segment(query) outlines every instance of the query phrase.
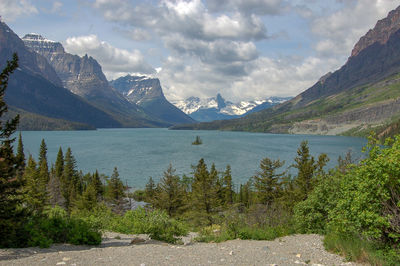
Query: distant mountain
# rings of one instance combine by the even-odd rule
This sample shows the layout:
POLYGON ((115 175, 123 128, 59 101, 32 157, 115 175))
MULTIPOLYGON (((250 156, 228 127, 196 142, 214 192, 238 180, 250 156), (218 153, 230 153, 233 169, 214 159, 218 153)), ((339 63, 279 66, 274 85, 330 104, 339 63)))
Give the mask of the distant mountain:
POLYGON ((128 101, 143 108, 147 113, 162 120, 172 124, 193 123, 195 121, 168 101, 164 96, 159 79, 142 76, 133 76, 127 75, 127 76, 119 78, 110 82, 110 85, 120 92, 128 101))
MULTIPOLYGON (((61 86, 63 85, 54 70, 49 64, 45 58, 38 54, 29 50, 18 36, 4 23, 0 21, 0 68, 2 69, 5 65, 7 60, 11 59, 14 52, 18 53, 19 59, 19 68, 10 76, 9 85, 6 91, 5 100, 12 110, 23 110, 20 127, 24 129, 26 125, 24 122, 27 116, 31 117, 40 118, 41 124, 45 123, 46 118, 54 124, 57 123, 62 124, 64 129, 88 128, 101 127, 120 127, 120 123, 104 112, 90 104, 80 97, 73 94, 61 86)), ((35 128, 31 123, 29 129, 40 129, 40 127, 35 128)))
POLYGON ((385 19, 378 21, 375 27, 371 30, 355 45, 351 55, 345 65, 335 72, 326 74, 314 85, 291 100, 268 109, 253 113, 243 118, 226 121, 219 121, 212 123, 197 124, 180 128, 238 130, 279 133, 330 134, 348 134, 353 135, 364 134, 375 128, 379 128, 382 135, 386 130, 398 128, 400 113, 400 6, 395 10, 391 11, 385 19))
POLYGON ((224 99, 220 94, 216 94, 218 96, 209 98, 203 99, 196 97, 189 97, 188 99, 174 102, 175 105, 184 112, 189 115, 194 119, 201 122, 207 122, 217 120, 224 120, 236 118, 246 115, 252 112, 256 108, 259 110, 265 109, 290 99, 290 97, 270 97, 265 100, 255 101, 242 101, 237 103, 233 103, 224 99))
POLYGON ((66 53, 61 43, 49 40, 37 34, 32 33, 25 35, 22 39, 27 47, 31 50, 45 57, 62 81, 62 85, 73 93, 82 97, 92 104, 106 112, 116 120, 124 127, 143 127, 166 126, 172 125, 170 123, 163 121, 149 115, 141 108, 136 105, 129 102, 119 93, 111 87, 102 71, 101 67, 95 59, 86 55, 82 57, 66 53))

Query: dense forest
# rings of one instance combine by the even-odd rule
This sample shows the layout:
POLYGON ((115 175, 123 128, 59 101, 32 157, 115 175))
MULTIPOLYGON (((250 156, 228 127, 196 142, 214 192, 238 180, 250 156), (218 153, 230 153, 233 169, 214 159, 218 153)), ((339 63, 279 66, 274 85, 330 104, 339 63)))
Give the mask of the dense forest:
MULTIPOLYGON (((351 259, 381 265, 400 265, 400 136, 386 139, 385 145, 381 145, 376 138, 370 136, 369 143, 365 148, 366 158, 358 162, 353 161, 350 153, 338 159, 337 168, 326 170, 325 166, 329 159, 324 153, 315 158, 311 155, 307 142, 303 141, 298 149, 293 165, 287 166, 295 169, 296 175, 289 175, 285 170, 285 162, 278 159, 265 158, 261 160, 258 172, 244 184, 233 184, 230 165, 223 171, 218 171, 213 163, 210 168, 201 158, 189 175, 177 176, 172 165, 167 168, 157 185, 151 177, 144 190, 131 191, 122 183, 116 167, 110 177, 95 172, 85 174, 78 170, 71 149, 64 151, 60 148, 54 165, 48 165, 46 142, 42 141, 38 158, 25 157, 22 137, 14 138, 19 116, 0 122, 0 247, 48 246, 55 243, 89 244, 98 245, 101 241, 101 232, 106 230, 124 233, 145 233, 156 239, 179 244, 179 236, 186 235, 190 230, 199 232, 198 241, 222 241, 232 239, 271 239, 292 233, 315 233, 324 234, 326 247, 351 259), (144 208, 131 209, 131 200, 147 202, 144 208)), ((0 119, 7 111, 7 106, 3 100, 9 76, 19 66, 16 54, 0 74, 0 119)))

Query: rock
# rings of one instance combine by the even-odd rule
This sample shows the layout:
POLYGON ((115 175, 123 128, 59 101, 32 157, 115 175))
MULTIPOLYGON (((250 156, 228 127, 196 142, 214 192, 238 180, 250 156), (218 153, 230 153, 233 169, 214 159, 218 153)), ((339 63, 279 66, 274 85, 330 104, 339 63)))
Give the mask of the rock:
POLYGON ((231 250, 229 253, 229 255, 233 255, 235 253, 231 250))
POLYGON ((301 258, 301 254, 297 254, 296 256, 297 258, 301 258))
POLYGON ((56 263, 56 265, 65 265, 67 263, 63 261, 61 262, 56 263))
POLYGON ((137 237, 136 237, 132 239, 130 243, 130 245, 134 245, 142 243, 143 243, 147 240, 137 237))
POLYGON ((61 260, 66 261, 68 261, 72 259, 68 257, 65 257, 61 260))

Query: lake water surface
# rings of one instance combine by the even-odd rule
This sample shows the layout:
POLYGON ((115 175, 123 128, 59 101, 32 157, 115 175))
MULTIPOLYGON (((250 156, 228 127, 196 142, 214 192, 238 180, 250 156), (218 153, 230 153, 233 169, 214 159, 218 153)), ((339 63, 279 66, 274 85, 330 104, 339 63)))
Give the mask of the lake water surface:
POLYGON ((171 162, 179 175, 192 173, 191 165, 195 165, 203 157, 209 166, 214 162, 218 170, 224 171, 227 164, 231 165, 233 177, 235 184, 244 183, 258 171, 260 160, 267 157, 286 161, 284 169, 292 164, 301 141, 307 140, 312 154, 316 157, 321 153, 327 153, 330 159, 329 167, 335 166, 339 155, 344 155, 350 149, 356 159, 362 156, 361 149, 366 143, 365 139, 352 137, 274 134, 236 132, 216 131, 179 131, 163 129, 101 129, 94 131, 22 131, 25 154, 32 154, 37 160, 41 138, 45 139, 48 149, 48 159, 50 163, 54 163, 60 145, 64 152, 70 147, 77 162, 77 167, 85 173, 97 170, 110 176, 115 165, 118 169, 121 178, 134 188, 144 188, 150 176, 157 181, 161 178, 163 173, 171 162), (203 144, 196 146, 191 144, 197 135, 203 140, 203 144))

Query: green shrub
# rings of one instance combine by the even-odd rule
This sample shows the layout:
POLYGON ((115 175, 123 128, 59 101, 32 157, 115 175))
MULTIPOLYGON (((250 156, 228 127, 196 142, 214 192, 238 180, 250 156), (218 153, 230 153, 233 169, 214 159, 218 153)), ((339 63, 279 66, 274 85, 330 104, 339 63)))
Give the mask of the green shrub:
POLYGON ((373 265, 400 265, 400 254, 397 250, 390 248, 386 247, 381 243, 375 242, 375 243, 360 239, 359 237, 355 235, 347 236, 330 233, 324 237, 324 245, 326 249, 344 256, 347 260, 352 261, 356 261, 366 263, 373 265))
POLYGON ((101 234, 97 229, 97 228, 78 218, 70 218, 65 211, 59 207, 55 207, 44 211, 43 215, 39 216, 32 216, 24 226, 28 236, 27 242, 28 246, 38 246, 42 248, 48 247, 54 243, 69 243, 79 245, 77 244, 97 245, 101 243, 101 234))
POLYGON ((145 229, 145 233, 149 234, 152 239, 160 240, 165 241, 171 243, 175 243, 178 239, 175 237, 180 236, 187 235, 188 231, 187 227, 182 223, 176 220, 170 218, 165 211, 155 210, 150 212, 146 220, 145 229))

